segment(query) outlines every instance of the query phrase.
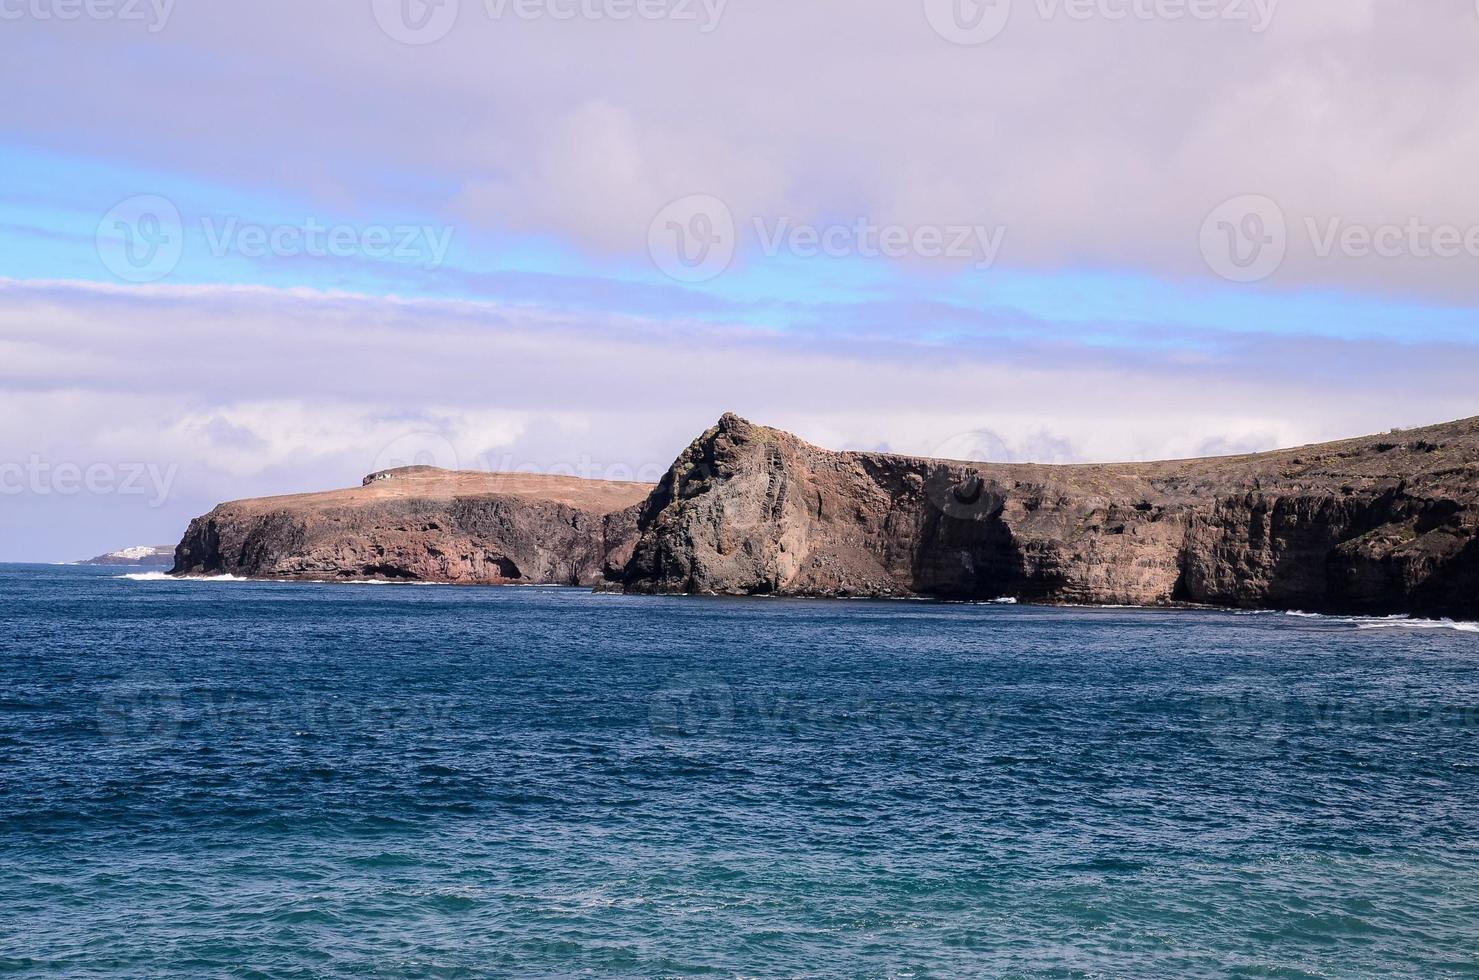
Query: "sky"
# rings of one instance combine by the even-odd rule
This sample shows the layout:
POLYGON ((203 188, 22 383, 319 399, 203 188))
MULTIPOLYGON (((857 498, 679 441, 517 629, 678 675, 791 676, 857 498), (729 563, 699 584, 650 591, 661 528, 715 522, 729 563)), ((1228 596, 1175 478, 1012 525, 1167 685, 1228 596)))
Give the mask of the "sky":
POLYGON ((1044 463, 1146 459, 1252 451, 1479 415, 1479 385, 1479 4, 1464 0, 356 0, 235 4, 197 0, 0 0, 0 481, 0 561, 70 561, 129 545, 174 543, 190 518, 227 499, 355 485, 366 472, 408 462, 655 481, 687 443, 728 410, 830 447, 1044 463))

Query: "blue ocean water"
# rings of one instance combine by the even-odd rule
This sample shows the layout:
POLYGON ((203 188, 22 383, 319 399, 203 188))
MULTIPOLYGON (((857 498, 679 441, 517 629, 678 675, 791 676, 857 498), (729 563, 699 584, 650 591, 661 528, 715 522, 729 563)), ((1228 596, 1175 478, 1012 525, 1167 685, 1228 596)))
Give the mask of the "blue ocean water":
POLYGON ((0 567, 0 973, 138 976, 1235 976, 1470 975, 1479 973, 1479 640, 1475 627, 1288 616, 932 604, 622 597, 569 590, 152 581, 101 568, 0 567))

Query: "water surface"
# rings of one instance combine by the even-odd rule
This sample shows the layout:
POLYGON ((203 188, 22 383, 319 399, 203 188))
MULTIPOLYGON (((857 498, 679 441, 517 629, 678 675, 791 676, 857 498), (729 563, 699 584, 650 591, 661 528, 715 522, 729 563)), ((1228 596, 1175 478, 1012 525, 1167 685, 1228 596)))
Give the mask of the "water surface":
POLYGON ((1475 975, 1479 965, 1479 635, 1472 627, 1290 616, 867 602, 620 597, 566 590, 157 581, 99 568, 0 567, 0 971, 66 975, 400 976, 405 975, 1225 976, 1475 975))

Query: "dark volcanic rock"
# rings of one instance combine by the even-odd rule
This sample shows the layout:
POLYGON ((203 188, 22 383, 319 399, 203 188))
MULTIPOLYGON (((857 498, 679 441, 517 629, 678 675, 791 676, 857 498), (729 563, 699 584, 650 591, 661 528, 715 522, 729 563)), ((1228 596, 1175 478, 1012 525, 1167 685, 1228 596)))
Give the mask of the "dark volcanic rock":
POLYGON ((608 555, 624 565, 637 541, 637 506, 652 489, 650 485, 519 474, 453 472, 427 467, 410 467, 369 475, 358 489, 230 502, 193 521, 176 551, 174 574, 220 574, 298 580, 370 579, 482 584, 594 584, 606 574, 608 555))
POLYGON ((1157 605, 1185 602, 1235 607, 1479 617, 1479 419, 1367 438, 1255 455, 1169 462, 1071 466, 973 463, 819 449, 785 433, 727 415, 683 453, 640 511, 640 540, 621 578, 627 591, 840 596, 932 596, 964 600, 1008 596, 1031 601, 1157 605))

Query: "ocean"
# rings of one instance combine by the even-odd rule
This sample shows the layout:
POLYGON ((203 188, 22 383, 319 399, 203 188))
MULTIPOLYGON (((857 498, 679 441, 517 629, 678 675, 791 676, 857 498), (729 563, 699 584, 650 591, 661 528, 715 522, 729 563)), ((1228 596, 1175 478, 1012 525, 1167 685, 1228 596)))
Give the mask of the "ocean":
POLYGON ((559 588, 473 588, 165 580, 120 569, 10 565, 0 577, 0 972, 60 976, 435 976, 1450 976, 1479 974, 1479 626, 1463 624, 1262 614, 896 602, 626 597, 559 588))

